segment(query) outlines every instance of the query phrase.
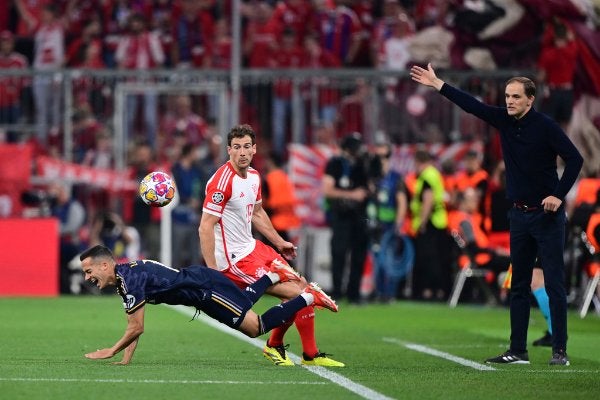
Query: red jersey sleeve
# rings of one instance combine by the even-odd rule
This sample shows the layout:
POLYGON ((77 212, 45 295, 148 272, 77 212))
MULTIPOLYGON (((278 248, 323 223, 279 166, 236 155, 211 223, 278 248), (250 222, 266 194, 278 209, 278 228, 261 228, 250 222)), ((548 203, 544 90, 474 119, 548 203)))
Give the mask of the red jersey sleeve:
POLYGON ((221 217, 226 203, 231 198, 232 190, 232 180, 236 172, 230 166, 228 162, 217 170, 207 183, 205 191, 205 198, 203 206, 203 211, 216 216, 221 217))

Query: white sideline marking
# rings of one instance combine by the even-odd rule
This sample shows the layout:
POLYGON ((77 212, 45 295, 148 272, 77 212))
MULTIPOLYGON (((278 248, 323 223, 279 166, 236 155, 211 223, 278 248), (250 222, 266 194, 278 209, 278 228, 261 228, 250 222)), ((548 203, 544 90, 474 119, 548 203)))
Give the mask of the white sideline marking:
POLYGON ((433 349, 429 347, 422 345, 412 343, 408 343, 392 338, 383 338, 383 342, 384 341, 401 345, 409 349, 441 358, 472 368, 483 371, 495 371, 495 368, 453 355, 448 353, 433 349))
MULTIPOLYGON (((287 352, 290 359, 300 366, 321 377, 358 395, 367 400, 395 400, 386 396, 327 369, 323 367, 300 365, 301 360, 300 357, 290 352, 287 352)), ((196 319, 224 333, 231 335, 262 350, 264 346, 264 341, 257 338, 251 338, 238 331, 234 330, 219 322, 201 313, 196 319)), ((195 312, 192 308, 184 306, 179 306, 165 305, 193 318, 195 312)))
POLYGON ((145 379, 141 380, 129 379, 92 379, 70 378, 4 378, 0 377, 0 381, 23 382, 33 382, 86 383, 118 383, 137 384, 141 383, 148 384, 216 384, 263 385, 279 384, 288 385, 322 385, 326 384, 325 382, 303 381, 256 381, 204 380, 155 380, 145 379))

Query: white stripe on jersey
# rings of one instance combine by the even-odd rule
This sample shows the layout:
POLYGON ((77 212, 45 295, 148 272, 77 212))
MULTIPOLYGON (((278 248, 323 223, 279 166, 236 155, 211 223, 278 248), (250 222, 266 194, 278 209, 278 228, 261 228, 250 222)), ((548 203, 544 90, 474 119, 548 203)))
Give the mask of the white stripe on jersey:
POLYGON ((217 185, 217 188, 222 191, 225 191, 228 184, 233 173, 233 171, 229 169, 226 169, 221 176, 217 185))

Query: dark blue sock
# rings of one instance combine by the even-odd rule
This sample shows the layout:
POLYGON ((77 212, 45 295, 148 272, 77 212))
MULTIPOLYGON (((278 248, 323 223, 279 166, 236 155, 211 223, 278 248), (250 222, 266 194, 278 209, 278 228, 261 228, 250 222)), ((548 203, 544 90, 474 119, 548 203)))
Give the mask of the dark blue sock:
POLYGON ((259 279, 255 282, 247 287, 244 291, 246 296, 254 305, 264 293, 267 289, 267 288, 273 284, 270 278, 265 274, 259 279))
POLYGON ((284 303, 282 303, 271 308, 261 315, 259 320, 261 323, 261 330, 260 334, 264 334, 272 329, 285 323, 291 319, 298 311, 308 305, 306 301, 301 295, 291 300, 284 303))

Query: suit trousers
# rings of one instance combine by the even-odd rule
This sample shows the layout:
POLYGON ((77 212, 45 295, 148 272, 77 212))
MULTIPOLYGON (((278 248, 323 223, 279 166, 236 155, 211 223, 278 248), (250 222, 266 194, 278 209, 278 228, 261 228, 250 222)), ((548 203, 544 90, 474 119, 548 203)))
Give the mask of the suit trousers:
POLYGON ((509 211, 510 227, 510 249, 513 272, 510 301, 511 341, 510 350, 517 352, 524 352, 527 348, 527 334, 530 315, 530 300, 531 292, 530 288, 532 273, 537 256, 543 270, 546 290, 549 297, 553 336, 553 350, 561 349, 566 351, 567 333, 567 301, 564 271, 565 271, 564 254, 566 216, 563 206, 556 213, 544 212, 542 208, 527 212, 514 208, 509 211))

